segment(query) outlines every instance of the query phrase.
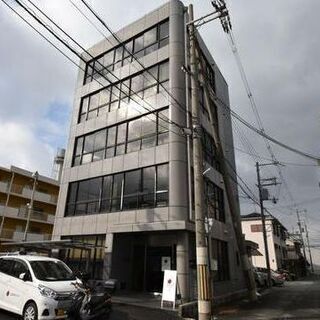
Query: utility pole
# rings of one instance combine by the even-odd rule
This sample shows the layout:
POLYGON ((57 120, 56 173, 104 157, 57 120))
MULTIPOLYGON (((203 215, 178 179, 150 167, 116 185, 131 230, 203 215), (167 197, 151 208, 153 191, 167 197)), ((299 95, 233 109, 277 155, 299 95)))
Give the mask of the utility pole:
POLYGON ((297 220, 298 220, 297 222, 299 229, 300 238, 303 250, 304 262, 305 260, 305 267, 307 271, 307 264, 306 253, 304 241, 303 236, 302 232, 303 233, 301 222, 299 211, 297 208, 296 212, 297 216, 297 220))
MULTIPOLYGON (((197 273, 198 303, 198 320, 209 320, 211 317, 211 310, 210 281, 208 263, 208 256, 205 225, 204 203, 203 170, 202 149, 200 116, 199 109, 199 94, 198 71, 198 63, 196 57, 196 36, 194 23, 188 24, 190 41, 190 67, 192 75, 191 80, 191 94, 192 116, 192 126, 193 156, 194 178, 195 216, 196 238, 196 251, 197 273)), ((194 21, 193 6, 189 4, 189 8, 188 12, 190 21, 194 21)))
POLYGON ((31 216, 31 214, 33 210, 34 197, 37 183, 39 176, 38 172, 37 171, 32 174, 33 182, 33 186, 31 196, 30 203, 28 207, 28 212, 26 225, 24 233, 23 241, 26 241, 27 239, 27 235, 29 227, 31 216))
POLYGON ((311 268, 312 273, 314 273, 314 270, 312 256, 310 247, 309 236, 307 225, 305 220, 304 223, 304 224, 306 232, 307 246, 308 246, 309 256, 311 268))
MULTIPOLYGON (((263 166, 271 165, 275 165, 275 163, 259 164, 257 161, 256 164, 257 177, 259 193, 259 198, 261 214, 262 229, 263 235, 265 254, 266 265, 267 271, 267 275, 268 279, 267 280, 269 288, 271 285, 271 272, 269 254, 268 242, 266 226, 265 221, 264 207, 263 202, 265 200, 269 200, 268 194, 268 190, 263 188, 263 187, 270 186, 278 184, 276 181, 276 178, 262 179, 265 181, 271 181, 271 183, 267 183, 263 184, 261 182, 260 171, 260 167, 263 166)), ((274 203, 277 199, 273 199, 274 203)))
POLYGON ((232 184, 230 179, 230 175, 220 137, 217 120, 213 114, 212 110, 214 109, 213 100, 215 95, 205 78, 205 69, 203 60, 200 53, 200 49, 198 49, 198 58, 200 61, 201 73, 202 77, 201 78, 204 89, 204 99, 207 109, 211 126, 213 138, 216 149, 216 156, 220 166, 221 173, 223 177, 231 218, 239 251, 242 267, 248 290, 248 296, 251 301, 257 300, 256 287, 253 271, 247 254, 244 236, 242 232, 239 208, 235 198, 232 184))

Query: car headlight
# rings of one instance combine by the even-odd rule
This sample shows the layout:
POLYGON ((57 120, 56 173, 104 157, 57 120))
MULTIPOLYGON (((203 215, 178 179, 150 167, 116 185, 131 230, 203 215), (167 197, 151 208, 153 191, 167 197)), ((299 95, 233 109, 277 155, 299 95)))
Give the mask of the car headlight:
POLYGON ((57 292, 49 288, 42 285, 38 285, 38 288, 41 294, 42 295, 46 297, 54 299, 58 296, 57 292))

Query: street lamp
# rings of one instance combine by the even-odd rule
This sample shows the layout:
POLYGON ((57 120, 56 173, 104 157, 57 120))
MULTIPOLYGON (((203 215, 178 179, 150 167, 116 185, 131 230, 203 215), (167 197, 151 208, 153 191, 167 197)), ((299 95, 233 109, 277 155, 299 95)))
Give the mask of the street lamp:
POLYGON ((31 214, 33 210, 33 206, 34 198, 37 182, 39 177, 39 173, 37 171, 32 174, 33 182, 33 186, 31 196, 30 203, 28 206, 28 212, 26 225, 24 233, 23 241, 26 241, 27 239, 27 235, 29 227, 30 222, 31 214))

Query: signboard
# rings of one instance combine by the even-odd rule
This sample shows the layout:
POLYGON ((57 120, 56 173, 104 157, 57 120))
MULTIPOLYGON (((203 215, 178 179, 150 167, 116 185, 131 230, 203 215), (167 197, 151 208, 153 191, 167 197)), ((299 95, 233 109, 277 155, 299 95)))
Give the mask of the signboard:
POLYGON ((173 306, 173 310, 175 308, 176 296, 177 275, 177 270, 165 270, 164 273, 163 289, 162 292, 161 308, 163 307, 163 303, 164 301, 168 302, 172 302, 173 306))
POLYGON ((171 257, 169 256, 163 256, 165 257, 161 257, 161 271, 170 270, 171 270, 171 257))

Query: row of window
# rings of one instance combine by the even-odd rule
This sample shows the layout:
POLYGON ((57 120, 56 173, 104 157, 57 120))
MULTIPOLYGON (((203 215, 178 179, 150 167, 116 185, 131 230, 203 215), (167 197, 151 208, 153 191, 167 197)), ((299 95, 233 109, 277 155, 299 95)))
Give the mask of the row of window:
POLYGON ((223 190, 214 184, 214 183, 207 179, 205 179, 205 197, 206 201, 207 217, 209 218, 213 218, 218 221, 225 222, 225 218, 224 197, 223 190))
POLYGON ((169 42, 169 22, 168 20, 153 27, 141 34, 123 43, 124 44, 112 49, 91 61, 87 65, 84 80, 84 84, 91 82, 93 79, 97 79, 102 76, 108 76, 108 73, 128 64, 132 61, 132 54, 135 58, 139 58, 167 45, 169 42))
POLYGON ((220 164, 218 160, 217 161, 217 156, 215 144, 214 140, 210 134, 203 128, 202 129, 202 144, 203 156, 203 160, 205 161, 211 166, 217 170, 220 171, 220 164))
POLYGON ((167 143, 169 139, 169 129, 167 120, 168 116, 168 108, 148 114, 135 119, 100 130, 77 138, 75 144, 75 148, 73 160, 73 166, 75 166, 116 156, 167 143))
POLYGON ((148 99, 160 92, 165 92, 164 88, 168 89, 169 79, 169 62, 167 61, 147 69, 145 71, 125 79, 119 82, 83 98, 81 102, 79 117, 79 122, 83 122, 90 119, 103 116, 108 112, 115 110, 119 108, 126 107, 130 104, 140 103, 141 99, 148 99))
POLYGON ((69 216, 111 212, 143 208, 150 208, 155 207, 168 206, 168 190, 169 186, 168 177, 168 164, 153 166, 106 176, 70 183, 69 188, 66 210, 65 216, 69 216))
POLYGON ((212 239, 211 246, 211 250, 212 258, 216 261, 217 265, 217 267, 214 273, 213 277, 213 281, 223 281, 230 280, 229 256, 228 249, 228 244, 227 242, 216 239, 212 239))

